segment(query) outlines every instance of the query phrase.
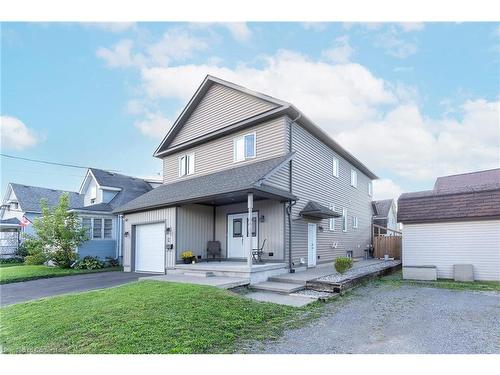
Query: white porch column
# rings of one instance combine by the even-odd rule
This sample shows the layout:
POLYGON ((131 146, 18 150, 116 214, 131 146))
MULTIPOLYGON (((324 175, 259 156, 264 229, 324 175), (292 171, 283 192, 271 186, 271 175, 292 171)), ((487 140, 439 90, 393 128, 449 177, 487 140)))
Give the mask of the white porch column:
POLYGON ((247 264, 249 268, 251 268, 253 263, 252 258, 252 227, 253 205, 253 193, 248 193, 247 205, 248 207, 247 233, 245 240, 246 240, 245 245, 247 256, 247 264))

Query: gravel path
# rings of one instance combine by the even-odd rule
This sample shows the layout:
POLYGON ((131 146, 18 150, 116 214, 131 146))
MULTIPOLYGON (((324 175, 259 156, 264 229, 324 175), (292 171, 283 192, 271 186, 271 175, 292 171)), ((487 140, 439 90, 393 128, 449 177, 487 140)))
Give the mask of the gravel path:
POLYGON ((256 343, 242 351, 253 353, 500 353, 500 293, 488 293, 450 290, 415 286, 405 286, 397 287, 385 285, 379 286, 371 284, 353 291, 346 296, 327 305, 324 314, 318 319, 299 329, 287 331, 279 341, 263 343, 256 343))

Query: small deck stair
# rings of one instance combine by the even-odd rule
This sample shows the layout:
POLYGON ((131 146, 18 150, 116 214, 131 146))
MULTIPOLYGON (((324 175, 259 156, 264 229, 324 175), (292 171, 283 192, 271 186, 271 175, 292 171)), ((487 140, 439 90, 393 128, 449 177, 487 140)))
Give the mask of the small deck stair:
POLYGON ((262 291, 272 292, 282 294, 288 294, 293 293, 297 291, 305 289, 305 286, 294 283, 290 283, 270 281, 266 281, 252 285, 251 286, 252 289, 262 291))

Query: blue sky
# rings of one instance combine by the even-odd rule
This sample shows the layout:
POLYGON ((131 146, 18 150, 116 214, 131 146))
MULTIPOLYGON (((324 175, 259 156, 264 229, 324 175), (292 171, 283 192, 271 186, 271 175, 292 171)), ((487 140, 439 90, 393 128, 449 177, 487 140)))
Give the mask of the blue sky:
MULTIPOLYGON (((161 171, 161 161, 152 157, 152 153, 205 74, 212 74, 291 102, 382 177, 374 187, 378 198, 397 196, 400 192, 431 188, 436 176, 498 167, 500 155, 499 95, 500 81, 500 26, 495 23, 429 23, 405 24, 289 23, 188 24, 182 23, 94 24, 72 23, 2 23, 1 88, 2 152, 10 155, 117 170, 129 175, 152 176, 161 171)), ((51 166, 1 158, 2 193, 8 181, 71 190, 78 189, 85 170, 51 166)))

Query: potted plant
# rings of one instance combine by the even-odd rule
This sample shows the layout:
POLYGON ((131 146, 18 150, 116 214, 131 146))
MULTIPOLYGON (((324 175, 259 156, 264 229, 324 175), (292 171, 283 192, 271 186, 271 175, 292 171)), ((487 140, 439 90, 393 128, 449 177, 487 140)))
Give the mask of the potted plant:
POLYGON ((185 264, 189 264, 193 262, 195 258, 193 252, 191 251, 185 251, 181 253, 181 257, 182 259, 185 264))

